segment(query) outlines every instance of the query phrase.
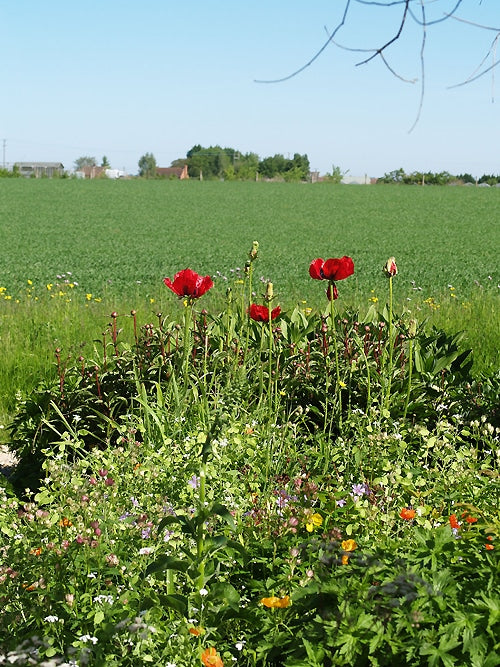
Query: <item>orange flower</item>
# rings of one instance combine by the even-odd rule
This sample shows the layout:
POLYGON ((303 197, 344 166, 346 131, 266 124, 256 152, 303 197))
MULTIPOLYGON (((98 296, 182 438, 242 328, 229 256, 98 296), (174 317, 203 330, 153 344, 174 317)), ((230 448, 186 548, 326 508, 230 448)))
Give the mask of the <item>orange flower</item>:
POLYGON ((349 554, 348 556, 347 554, 342 556, 342 565, 347 565, 349 561, 349 554))
POLYGON ((460 523, 459 523, 455 514, 451 514, 449 518, 449 522, 452 529, 459 529, 460 527, 460 523))
POLYGON ((59 521, 59 525, 65 527, 69 527, 73 525, 71 521, 68 518, 64 517, 63 518, 63 519, 59 521))
POLYGON ((357 548, 357 544, 353 539, 349 539, 347 540, 342 541, 341 545, 343 550, 349 552, 353 551, 357 548))
POLYGON ((400 513, 400 517, 405 520, 410 520, 414 519, 416 515, 416 511, 413 509, 407 508, 403 508, 400 513))
POLYGON ((204 633, 204 629, 201 627, 193 627, 195 626, 191 627, 188 630, 189 633, 195 636, 199 636, 204 633))
POLYGON ((31 549, 29 553, 32 555, 39 556, 41 555, 42 549, 41 547, 37 547, 39 548, 35 548, 31 549))
POLYGON ((269 608, 285 608, 291 605, 290 597, 287 595, 281 598, 279 598, 274 596, 260 599, 260 603, 269 608))
POLYGON ((493 550, 494 550, 494 545, 490 543, 486 543, 488 544, 485 544, 485 549, 490 551, 493 550))
POLYGON ((205 667, 224 667, 224 663, 214 647, 209 647, 211 648, 204 649, 201 655, 201 661, 205 667))
POLYGON ((465 519, 467 523, 472 524, 477 522, 477 518, 470 516, 466 516, 465 519))

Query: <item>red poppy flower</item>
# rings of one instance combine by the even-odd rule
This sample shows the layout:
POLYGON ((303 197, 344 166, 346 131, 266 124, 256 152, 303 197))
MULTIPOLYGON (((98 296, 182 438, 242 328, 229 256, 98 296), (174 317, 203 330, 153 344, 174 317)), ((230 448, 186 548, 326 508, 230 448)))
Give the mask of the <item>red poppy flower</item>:
POLYGON ((320 258, 314 259, 309 268, 309 273, 312 279, 321 280, 325 279, 333 282, 347 278, 354 273, 354 264, 352 258, 344 255, 342 258, 331 258, 325 261, 320 258))
POLYGON ((408 508, 403 508, 400 513, 400 517, 407 521, 414 519, 416 515, 416 511, 414 509, 408 508))
MULTIPOLYGON (((269 320, 269 310, 268 306, 263 305, 251 304, 248 311, 250 318, 256 321, 264 322, 269 320)), ((280 306, 278 306, 271 311, 271 321, 278 317, 281 312, 280 306)))
POLYGON ((451 514, 449 518, 449 522, 452 529, 459 529, 460 527, 460 523, 459 523, 455 514, 451 514))
POLYGON ((164 284, 181 298, 187 297, 191 299, 196 299, 200 297, 213 287, 213 282, 210 276, 202 276, 187 268, 175 274, 173 282, 168 277, 164 279, 164 284))

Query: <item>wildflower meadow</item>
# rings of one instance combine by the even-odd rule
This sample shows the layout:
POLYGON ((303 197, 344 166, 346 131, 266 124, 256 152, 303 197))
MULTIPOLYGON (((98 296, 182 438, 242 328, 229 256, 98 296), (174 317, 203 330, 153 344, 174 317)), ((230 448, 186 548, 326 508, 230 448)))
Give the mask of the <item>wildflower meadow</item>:
POLYGON ((166 667, 389 665, 493 667, 500 664, 500 593, 499 372, 492 363, 477 368, 463 334, 439 325, 427 303, 416 309, 401 298, 403 274, 397 255, 384 257, 370 280, 378 285, 376 296, 369 287, 358 302, 348 296, 360 270, 355 253, 344 249, 339 239, 331 256, 309 255, 301 279, 312 298, 290 302, 277 280, 261 280, 260 261, 271 250, 257 240, 241 251, 239 271, 223 276, 193 263, 159 275, 148 318, 131 305, 107 310, 104 327, 95 328, 95 316, 110 304, 108 295, 82 290, 76 275, 66 272, 40 287, 27 283, 23 292, 57 310, 60 325, 77 312, 82 331, 94 322, 92 345, 59 344, 51 351, 53 368, 14 396, 4 437, 18 461, 0 480, 0 665, 159 665, 166 667))

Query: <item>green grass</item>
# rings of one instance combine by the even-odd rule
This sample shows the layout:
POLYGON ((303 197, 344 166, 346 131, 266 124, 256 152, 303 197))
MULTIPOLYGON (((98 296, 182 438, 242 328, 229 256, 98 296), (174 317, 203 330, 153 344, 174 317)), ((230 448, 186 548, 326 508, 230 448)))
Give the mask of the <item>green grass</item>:
POLYGON ((128 181, 33 181, 3 180, 0 192, 0 214, 2 283, 13 293, 24 288, 28 278, 43 285, 55 281, 56 274, 70 270, 86 291, 101 294, 110 290, 130 296, 141 280, 141 290, 158 291, 161 278, 189 265, 202 273, 227 272, 244 264, 246 253, 255 238, 261 245, 258 273, 275 282, 284 299, 311 298, 318 291, 307 277, 308 264, 314 257, 352 255, 356 266, 355 279, 343 288, 346 294, 380 288, 384 280, 379 269, 390 255, 396 256, 400 270, 400 291, 410 292, 413 280, 430 297, 447 290, 448 283, 467 293, 477 281, 487 289, 499 283, 498 268, 500 193, 497 189, 390 187, 356 187, 296 184, 128 181))
POLYGON ((476 371, 499 366, 498 251, 499 244, 500 194, 496 189, 391 187, 359 187, 295 184, 131 181, 1 180, 0 185, 0 342, 2 346, 0 392, 0 414, 5 421, 11 412, 16 391, 30 391, 44 375, 54 370, 54 349, 58 346, 75 355, 81 342, 88 349, 106 326, 112 309, 124 313, 137 308, 140 323, 155 320, 155 312, 176 313, 179 307, 161 281, 186 266, 214 276, 215 286, 203 303, 212 312, 224 309, 227 284, 234 284, 255 238, 261 242, 254 283, 257 301, 265 286, 259 279, 271 279, 283 309, 304 302, 313 309, 324 308, 324 288, 308 276, 309 262, 316 257, 352 255, 356 274, 339 285, 339 308, 359 308, 362 315, 374 300, 387 300, 387 281, 380 269, 390 255, 396 256, 400 272, 393 282, 398 309, 408 309, 420 320, 426 318, 451 332, 467 330, 465 345, 473 347, 476 371))

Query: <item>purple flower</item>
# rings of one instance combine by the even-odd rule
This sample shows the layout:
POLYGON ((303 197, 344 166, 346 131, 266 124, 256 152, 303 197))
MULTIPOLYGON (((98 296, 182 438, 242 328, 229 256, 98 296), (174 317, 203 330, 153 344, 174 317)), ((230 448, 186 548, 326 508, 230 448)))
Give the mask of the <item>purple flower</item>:
POLYGON ((143 529, 141 533, 142 539, 147 539, 150 537, 151 529, 150 527, 147 527, 143 529))
POLYGON ((362 495, 368 495, 372 492, 370 488, 365 482, 360 484, 353 484, 352 487, 351 497, 355 500, 359 499, 362 495))
POLYGON ((336 501, 336 505, 339 507, 344 507, 346 504, 346 500, 344 499, 340 499, 336 501))
POLYGON ((199 488, 200 480, 196 475, 193 475, 191 479, 188 481, 188 485, 189 485, 194 489, 195 489, 199 488))

